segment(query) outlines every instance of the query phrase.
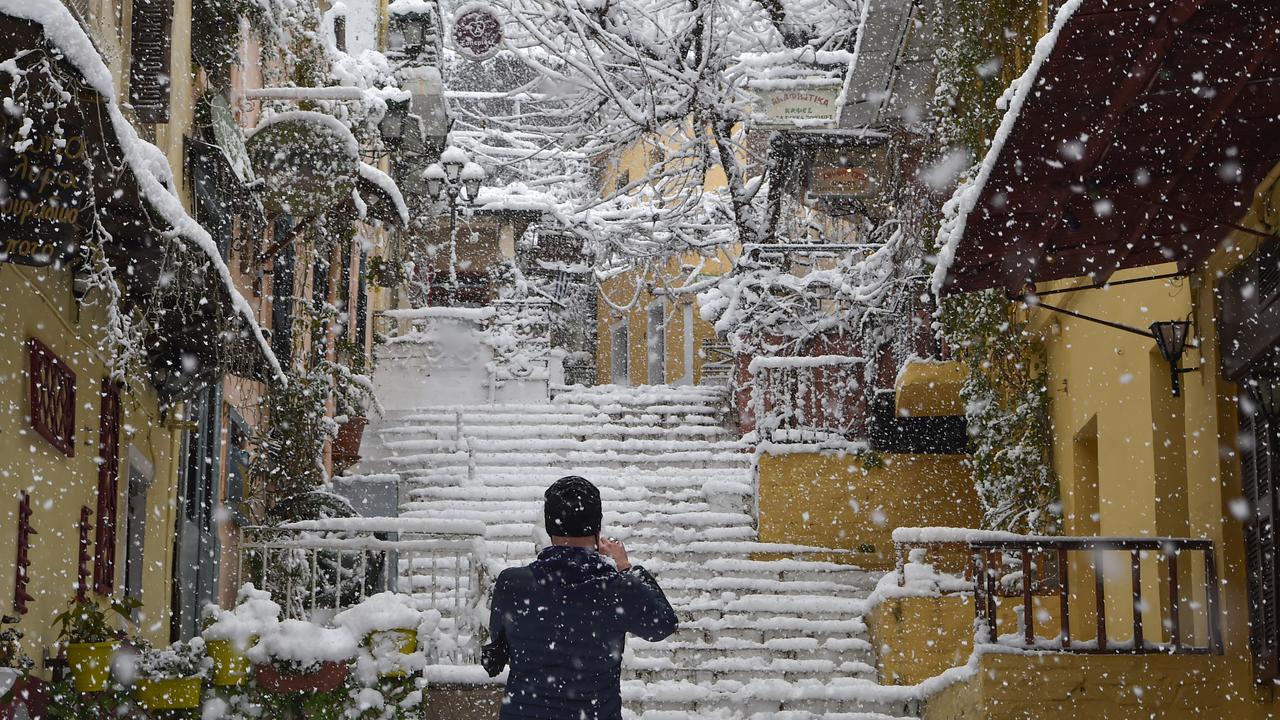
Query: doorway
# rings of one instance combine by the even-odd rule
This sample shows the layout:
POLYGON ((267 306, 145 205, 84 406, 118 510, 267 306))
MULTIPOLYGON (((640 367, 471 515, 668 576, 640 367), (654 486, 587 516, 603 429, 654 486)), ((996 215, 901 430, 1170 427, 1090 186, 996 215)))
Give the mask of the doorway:
POLYGON ((219 543, 215 518, 216 492, 219 486, 222 430, 221 423, 222 394, 220 382, 215 382, 200 392, 188 403, 189 411, 188 419, 195 423, 195 428, 184 433, 174 564, 174 592, 172 602, 171 637, 176 640, 187 640, 199 632, 199 613, 206 604, 218 601, 219 543))

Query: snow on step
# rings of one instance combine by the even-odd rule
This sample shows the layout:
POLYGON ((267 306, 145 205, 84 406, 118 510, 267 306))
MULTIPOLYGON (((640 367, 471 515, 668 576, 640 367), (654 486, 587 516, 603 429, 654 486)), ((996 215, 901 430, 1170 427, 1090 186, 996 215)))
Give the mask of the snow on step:
MULTIPOLYGON (((401 516, 429 521, 452 520, 483 525, 490 578, 503 568, 530 562, 541 530, 543 491, 554 479, 574 473, 589 478, 602 490, 605 533, 625 541, 634 558, 657 576, 682 622, 676 635, 655 644, 632 638, 623 657, 625 718, 640 720, 805 720, 822 717, 837 720, 880 720, 917 715, 914 698, 875 683, 875 652, 862 616, 879 576, 848 564, 805 560, 826 549, 757 542, 752 459, 726 421, 727 393, 722 387, 574 387, 562 390, 549 403, 424 409, 381 419, 365 436, 363 472, 400 478, 401 516)), ((431 666, 427 677, 436 681, 488 682, 477 667, 431 666)), ((453 579, 432 579, 421 566, 406 570, 422 592, 452 587, 453 579)))

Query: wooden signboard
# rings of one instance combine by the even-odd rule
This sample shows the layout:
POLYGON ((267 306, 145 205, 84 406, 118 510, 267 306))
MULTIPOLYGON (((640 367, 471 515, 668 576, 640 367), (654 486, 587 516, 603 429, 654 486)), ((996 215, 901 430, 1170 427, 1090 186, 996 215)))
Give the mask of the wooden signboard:
POLYGON ((891 169, 888 159, 888 144, 872 145, 854 145, 820 150, 814 156, 808 189, 810 195, 823 198, 852 198, 871 199, 877 196, 888 179, 891 169))
POLYGON ((28 340, 29 356, 30 411, 32 426, 37 432, 68 457, 74 456, 76 378, 74 372, 45 345, 35 338, 28 340))
MULTIPOLYGON (((86 163, 87 149, 84 135, 75 113, 68 111, 67 101, 46 82, 33 81, 26 88, 17 113, 0 113, 0 260, 33 266, 45 266, 64 260, 74 252, 85 204, 91 192, 91 176, 86 163)), ((40 74, 33 72, 28 76, 38 78, 40 74)))

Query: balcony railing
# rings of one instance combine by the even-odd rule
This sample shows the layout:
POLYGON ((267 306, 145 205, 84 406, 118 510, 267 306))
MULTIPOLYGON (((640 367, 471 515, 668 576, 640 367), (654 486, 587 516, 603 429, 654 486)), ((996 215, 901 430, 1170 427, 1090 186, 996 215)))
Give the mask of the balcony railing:
POLYGON ((422 610, 433 609, 441 613, 440 633, 451 636, 448 642, 435 644, 428 652, 457 661, 473 661, 475 618, 485 584, 482 533, 462 522, 447 527, 444 521, 418 521, 397 519, 342 518, 299 522, 280 527, 244 527, 241 532, 239 578, 271 593, 273 599, 281 605, 284 617, 321 622, 379 592, 392 591, 409 595, 422 610), (418 527, 423 522, 435 525, 418 527))
POLYGON ((904 583, 904 566, 910 550, 917 547, 944 563, 946 554, 959 554, 965 577, 972 580, 976 614, 987 641, 1030 649, 1083 653, 1139 654, 1219 654, 1223 653, 1217 570, 1213 542, 1205 539, 1146 537, 1054 537, 943 528, 898 528, 893 535, 897 555, 899 584, 904 583), (1072 618, 1093 625, 1092 638, 1086 638, 1073 638, 1072 618), (1037 620, 1057 621, 1057 637, 1036 636, 1037 620), (1019 632, 999 634, 1003 614, 1015 616, 1019 632), (1013 613, 1000 611, 1007 605, 1013 605, 1013 613))
POLYGON ((780 442, 806 442, 836 437, 854 439, 864 438, 866 406, 861 391, 864 359, 841 355, 824 355, 809 357, 760 357, 753 360, 749 368, 752 378, 752 410, 759 439, 780 442))

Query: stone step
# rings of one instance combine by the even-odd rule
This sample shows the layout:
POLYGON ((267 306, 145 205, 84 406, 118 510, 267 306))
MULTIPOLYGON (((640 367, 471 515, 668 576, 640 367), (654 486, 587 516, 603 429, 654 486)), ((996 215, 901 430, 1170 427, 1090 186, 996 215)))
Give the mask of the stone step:
POLYGON ((628 638, 627 656, 638 658, 667 658, 679 665, 690 665, 710 658, 721 657, 755 658, 767 661, 776 658, 799 659, 822 659, 837 662, 855 661, 869 664, 875 663, 875 653, 870 641, 861 637, 796 637, 776 639, 766 642, 758 642, 728 638, 709 640, 699 636, 693 640, 677 641, 671 639, 650 643, 637 638, 628 638))
POLYGON ((787 711, 818 713, 831 718, 830 713, 869 712, 898 717, 910 717, 918 714, 918 701, 912 689, 881 686, 862 678, 831 678, 827 680, 801 680, 793 682, 778 678, 763 677, 746 682, 725 680, 703 683, 672 681, 645 682, 632 680, 622 682, 623 702, 633 708, 641 706, 646 710, 692 711, 697 712, 733 710, 746 716, 787 711))
POLYGON ((377 430, 376 434, 385 441, 415 437, 427 437, 439 440, 457 440, 460 436, 487 439, 581 439, 596 438, 621 440, 630 438, 643 439, 681 438, 690 439, 725 440, 735 436, 720 426, 694 425, 669 427, 608 423, 542 423, 513 426, 504 424, 465 425, 460 434, 455 424, 427 425, 402 425, 388 426, 377 430))
POLYGON ((640 452, 599 452, 569 450, 559 453, 531 452, 476 453, 473 457, 464 452, 415 453, 384 458, 380 461, 408 476, 445 465, 462 466, 473 464, 479 467, 567 467, 624 469, 637 465, 658 465, 675 468, 693 467, 702 469, 721 468, 749 468, 752 460, 750 455, 742 452, 695 450, 640 452))
MULTIPOLYGON (((529 503, 540 507, 544 499, 545 485, 497 486, 489 484, 488 478, 480 477, 476 484, 463 486, 453 485, 446 486, 434 485, 410 489, 408 495, 414 501, 464 501, 477 502, 504 501, 529 503)), ((619 487, 597 484, 604 506, 615 507, 620 503, 644 503, 650 506, 658 503, 663 509, 688 503, 700 503, 706 507, 706 492, 700 487, 653 488, 641 486, 619 487)))
POLYGON ((732 681, 749 682, 760 677, 778 678, 793 682, 804 680, 825 680, 834 676, 875 680, 877 673, 875 667, 864 662, 821 659, 800 659, 721 656, 690 664, 678 663, 669 658, 655 657, 623 661, 624 678, 649 682, 664 681, 685 681, 704 684, 728 680, 732 681))
POLYGON ((749 447, 739 441, 728 441, 664 439, 624 439, 620 440, 593 438, 585 440, 557 438, 545 439, 524 438, 510 439, 490 439, 467 437, 462 441, 419 438, 385 441, 383 446, 393 453, 437 452, 450 453, 468 450, 476 455, 542 453, 593 453, 608 455, 624 453, 665 455, 678 452, 717 453, 745 452, 749 447))
MULTIPOLYGON (((678 468, 661 467, 639 467, 629 470, 605 468, 593 468, 589 479, 603 491, 643 488, 653 491, 664 490, 700 489, 708 492, 752 494, 750 469, 741 467, 717 468, 678 468)), ((518 473, 507 467, 477 468, 473 476, 468 476, 466 464, 414 472, 403 470, 393 474, 402 478, 410 488, 456 486, 458 480, 467 480, 466 488, 489 487, 540 495, 555 480, 567 474, 574 474, 579 468, 561 465, 556 467, 520 468, 518 473)))

